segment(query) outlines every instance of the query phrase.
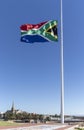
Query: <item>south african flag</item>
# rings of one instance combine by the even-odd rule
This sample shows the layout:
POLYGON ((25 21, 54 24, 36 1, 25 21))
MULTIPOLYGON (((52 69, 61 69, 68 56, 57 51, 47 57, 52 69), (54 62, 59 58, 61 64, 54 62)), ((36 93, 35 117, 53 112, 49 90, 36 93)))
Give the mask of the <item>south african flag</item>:
POLYGON ((57 28, 57 21, 55 20, 51 20, 49 21, 44 22, 37 24, 25 24, 20 27, 21 33, 21 41, 24 42, 28 43, 41 42, 56 41, 58 41, 57 28))

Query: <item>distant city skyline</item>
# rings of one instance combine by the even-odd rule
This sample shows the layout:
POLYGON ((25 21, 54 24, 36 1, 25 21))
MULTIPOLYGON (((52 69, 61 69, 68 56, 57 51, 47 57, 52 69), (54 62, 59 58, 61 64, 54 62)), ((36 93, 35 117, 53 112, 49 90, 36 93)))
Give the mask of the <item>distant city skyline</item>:
MULTIPOLYGON (((4 1, 6 0, 1 0, 0 7, 0 36, 0 111, 4 112, 8 109, 10 109, 12 101, 16 102, 15 103, 15 107, 19 109, 27 111, 31 113, 32 112, 44 114, 60 114, 60 91, 61 87, 60 76, 60 1, 56 0, 52 1, 46 0, 36 0, 33 5, 33 0, 27 0, 23 1, 17 0, 12 1, 10 0, 4 1), (48 20, 58 20, 58 42, 53 42, 39 43, 29 44, 20 42, 20 26, 27 23, 32 24, 36 24, 48 20)), ((65 114, 74 115, 84 115, 84 109, 83 111, 84 103, 83 101, 84 97, 84 78, 83 80, 84 74, 84 17, 84 0, 79 1, 75 0, 63 0, 63 19, 64 41, 64 76, 65 98, 65 114)))

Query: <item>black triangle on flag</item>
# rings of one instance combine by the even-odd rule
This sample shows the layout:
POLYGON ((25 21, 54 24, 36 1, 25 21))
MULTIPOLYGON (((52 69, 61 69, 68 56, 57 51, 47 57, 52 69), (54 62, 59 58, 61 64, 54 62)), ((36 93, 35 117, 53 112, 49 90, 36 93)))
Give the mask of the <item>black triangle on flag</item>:
POLYGON ((56 37, 57 35, 57 29, 56 25, 54 26, 53 27, 48 29, 47 32, 49 33, 53 33, 56 37))

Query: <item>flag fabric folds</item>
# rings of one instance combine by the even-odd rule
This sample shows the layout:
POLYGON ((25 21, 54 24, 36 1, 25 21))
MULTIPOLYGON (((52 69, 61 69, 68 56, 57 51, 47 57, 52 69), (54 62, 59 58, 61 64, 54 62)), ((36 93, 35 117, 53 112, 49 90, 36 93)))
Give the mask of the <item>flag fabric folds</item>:
POLYGON ((20 27, 21 33, 21 41, 24 42, 28 43, 41 42, 58 41, 56 40, 58 40, 57 29, 57 21, 55 20, 52 20, 44 22, 37 24, 25 24, 20 27))

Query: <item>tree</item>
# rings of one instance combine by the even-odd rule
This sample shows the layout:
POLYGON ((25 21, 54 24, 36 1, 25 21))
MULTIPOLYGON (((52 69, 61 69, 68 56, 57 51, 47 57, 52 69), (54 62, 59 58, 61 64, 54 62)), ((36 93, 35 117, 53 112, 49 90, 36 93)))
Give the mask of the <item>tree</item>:
POLYGON ((44 117, 41 113, 39 116, 39 120, 42 121, 44 120, 44 117))
POLYGON ((50 121, 51 120, 50 117, 46 117, 45 119, 46 121, 50 121))
POLYGON ((15 120, 16 118, 16 113, 14 113, 7 111, 5 114, 5 120, 15 120))

